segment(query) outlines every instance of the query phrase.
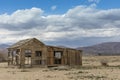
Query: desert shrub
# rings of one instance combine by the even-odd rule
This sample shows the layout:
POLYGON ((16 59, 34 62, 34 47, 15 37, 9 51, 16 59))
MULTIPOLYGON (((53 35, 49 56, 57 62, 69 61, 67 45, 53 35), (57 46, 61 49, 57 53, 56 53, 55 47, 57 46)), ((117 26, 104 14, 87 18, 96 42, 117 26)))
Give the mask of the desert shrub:
POLYGON ((78 73, 85 73, 83 71, 79 71, 78 73))
POLYGON ((86 76, 82 76, 83 78, 87 78, 93 80, 105 80, 106 76, 101 76, 97 75, 99 76, 92 75, 88 75, 86 76))
POLYGON ((68 66, 59 66, 57 67, 52 67, 48 69, 53 70, 57 70, 61 71, 62 70, 66 70, 66 71, 70 69, 68 66))
POLYGON ((44 72, 48 72, 50 70, 41 70, 44 72))
POLYGON ((29 72, 29 70, 23 69, 22 68, 21 72, 29 72))
POLYGON ((101 62, 100 62, 102 66, 109 66, 108 63, 108 61, 106 60, 101 60, 101 62))

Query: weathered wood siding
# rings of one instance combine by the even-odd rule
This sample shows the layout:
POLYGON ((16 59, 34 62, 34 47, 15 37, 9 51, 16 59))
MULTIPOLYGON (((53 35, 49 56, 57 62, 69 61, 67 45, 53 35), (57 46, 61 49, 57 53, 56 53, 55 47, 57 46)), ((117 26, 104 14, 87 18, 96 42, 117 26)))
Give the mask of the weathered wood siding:
POLYGON ((25 53, 24 55, 25 51, 26 50, 28 49, 32 51, 31 60, 31 64, 32 66, 37 65, 36 62, 36 60, 41 60, 42 63, 45 63, 40 65, 45 65, 47 61, 46 61, 47 47, 43 44, 36 40, 32 40, 34 41, 31 41, 25 45, 23 46, 22 47, 22 52, 23 50, 22 54, 23 58, 22 56, 23 61, 22 59, 23 62, 21 63, 26 64, 24 63, 25 61, 25 53), (37 51, 41 51, 42 52, 42 56, 36 56, 35 52, 37 51))
POLYGON ((63 52, 62 59, 62 63, 59 65, 68 65, 72 66, 77 65, 82 65, 82 61, 81 57, 82 59, 82 55, 81 51, 75 50, 76 49, 62 48, 49 46, 47 52, 48 50, 47 57, 47 65, 52 65, 50 66, 54 65, 53 66, 57 64, 54 64, 54 51, 62 51, 63 52))

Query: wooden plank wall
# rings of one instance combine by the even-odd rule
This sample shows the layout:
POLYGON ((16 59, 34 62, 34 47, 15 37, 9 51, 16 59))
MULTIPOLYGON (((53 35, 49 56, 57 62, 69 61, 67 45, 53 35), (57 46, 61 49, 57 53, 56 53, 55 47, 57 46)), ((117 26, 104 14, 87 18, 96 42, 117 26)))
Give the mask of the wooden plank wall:
POLYGON ((61 66, 62 65, 70 65, 70 66, 74 65, 72 66, 77 65, 82 65, 81 61, 82 63, 82 59, 80 58, 82 58, 81 54, 82 54, 80 51, 72 49, 62 48, 52 47, 48 47, 47 60, 47 65, 55 65, 54 62, 54 51, 63 51, 62 62, 61 66))

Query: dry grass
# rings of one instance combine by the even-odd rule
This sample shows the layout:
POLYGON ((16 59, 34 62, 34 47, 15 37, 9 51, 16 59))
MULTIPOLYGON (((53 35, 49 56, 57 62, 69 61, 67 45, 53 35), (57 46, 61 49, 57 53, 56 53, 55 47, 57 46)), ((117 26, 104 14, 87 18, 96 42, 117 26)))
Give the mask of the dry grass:
POLYGON ((119 77, 120 71, 120 56, 93 56, 87 57, 89 56, 84 56, 83 59, 83 66, 81 67, 68 69, 66 70, 63 69, 63 67, 59 69, 54 69, 56 70, 52 69, 53 70, 46 68, 33 68, 23 69, 19 69, 15 67, 9 67, 8 68, 7 63, 0 63, 0 70, 1 74, 0 76, 0 80, 120 80, 120 75, 119 77), (109 64, 109 66, 106 66, 101 65, 101 61, 103 60, 107 60, 107 65, 109 64))

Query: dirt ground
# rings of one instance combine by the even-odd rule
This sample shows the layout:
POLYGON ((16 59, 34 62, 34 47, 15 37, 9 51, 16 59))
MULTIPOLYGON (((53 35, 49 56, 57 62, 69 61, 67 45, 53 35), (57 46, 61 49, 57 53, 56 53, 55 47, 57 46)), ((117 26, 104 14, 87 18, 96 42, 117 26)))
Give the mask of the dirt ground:
POLYGON ((0 80, 120 80, 120 56, 91 56, 87 57, 89 56, 84 56, 83 59, 83 65, 82 67, 72 68, 68 68, 70 69, 64 68, 64 67, 60 69, 58 67, 57 69, 51 68, 34 68, 20 69, 16 67, 9 67, 8 68, 7 63, 0 63, 0 80), (103 66, 101 65, 101 61, 106 61, 108 64, 108 66, 103 66))

